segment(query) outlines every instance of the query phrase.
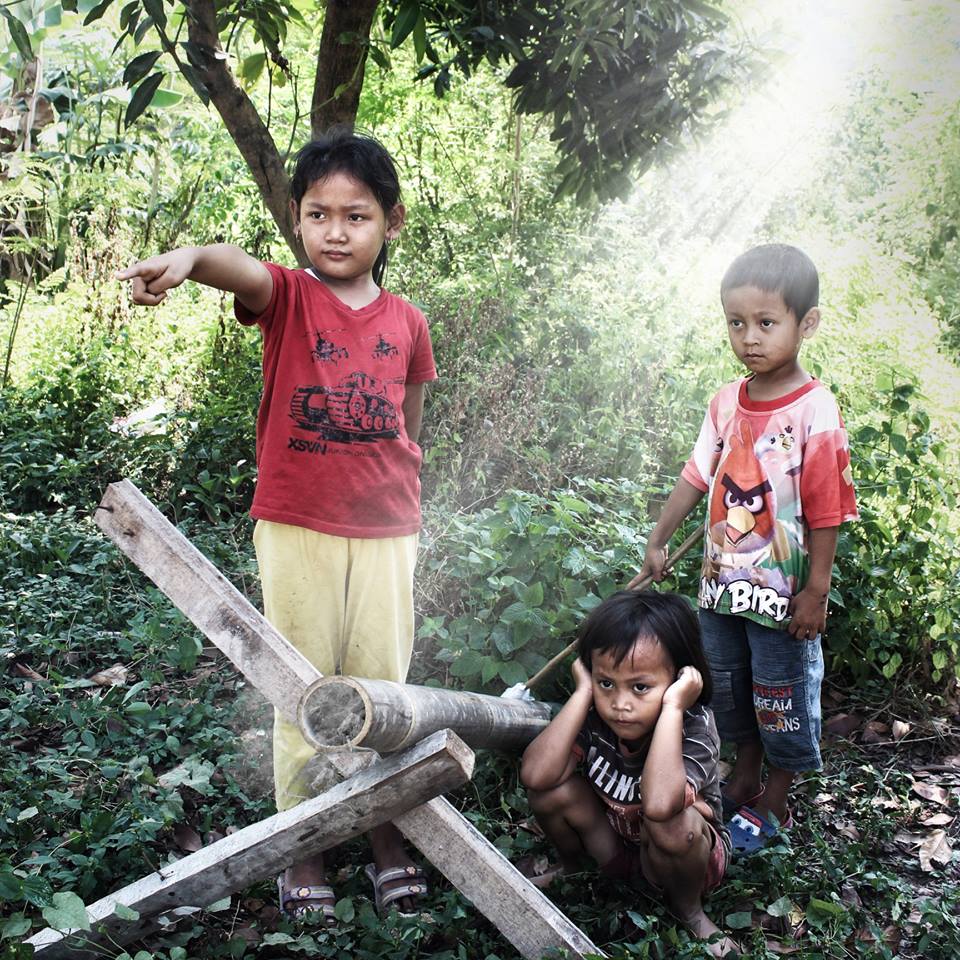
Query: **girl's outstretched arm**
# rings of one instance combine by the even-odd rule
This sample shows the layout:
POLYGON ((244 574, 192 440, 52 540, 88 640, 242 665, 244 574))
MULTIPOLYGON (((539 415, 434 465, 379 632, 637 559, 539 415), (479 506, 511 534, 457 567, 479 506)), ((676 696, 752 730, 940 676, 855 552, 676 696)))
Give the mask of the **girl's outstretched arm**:
POLYGON ((704 684, 700 672, 691 666, 684 666, 665 694, 643 771, 641 783, 641 799, 644 816, 655 821, 667 821, 685 808, 687 781, 682 752, 684 711, 697 702, 704 684))
POLYGON ((578 656, 574 661, 572 672, 576 682, 575 691, 550 723, 529 745, 524 752, 520 774, 521 783, 529 789, 539 791, 550 790, 566 781, 574 771, 576 764, 572 751, 577 736, 585 721, 593 700, 591 675, 578 656))
POLYGON ((273 289, 273 279, 265 266, 238 247, 223 243, 201 247, 182 247, 139 262, 115 274, 119 280, 132 280, 132 296, 135 303, 146 305, 159 305, 166 297, 166 291, 180 285, 188 279, 234 294, 241 303, 254 314, 262 313, 269 304, 273 289))

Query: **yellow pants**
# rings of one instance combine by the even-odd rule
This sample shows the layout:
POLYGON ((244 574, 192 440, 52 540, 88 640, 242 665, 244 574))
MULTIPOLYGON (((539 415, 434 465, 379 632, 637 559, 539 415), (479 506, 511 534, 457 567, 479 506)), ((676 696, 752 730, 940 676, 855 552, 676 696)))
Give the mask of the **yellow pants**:
MULTIPOLYGON (((323 674, 333 673, 404 682, 409 665, 413 641, 413 577, 419 535, 390 538, 364 539, 332 536, 296 526, 257 520, 254 539, 263 591, 265 617, 323 674)), ((314 753, 297 728, 275 712, 273 745, 276 804, 281 811, 297 805, 306 795, 303 785, 297 783, 299 773, 314 753)))

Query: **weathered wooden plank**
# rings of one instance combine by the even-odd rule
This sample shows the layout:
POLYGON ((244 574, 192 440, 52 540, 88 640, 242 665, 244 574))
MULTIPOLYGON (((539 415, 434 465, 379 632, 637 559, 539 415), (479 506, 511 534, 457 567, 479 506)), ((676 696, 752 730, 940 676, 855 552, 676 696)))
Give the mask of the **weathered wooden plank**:
POLYGON ((93 519, 101 529, 237 667, 264 696, 291 722, 296 722, 296 706, 304 691, 322 676, 246 599, 143 495, 132 482, 126 479, 109 485, 93 519))
MULTIPOLYGON (((508 941, 528 960, 540 960, 551 949, 563 950, 568 957, 605 956, 603 952, 538 889, 526 878, 446 800, 439 797, 393 818, 393 822, 436 868, 496 926, 508 941)), ((348 776, 363 759, 335 751, 328 755, 329 762, 348 776)))
POLYGON ((349 746, 363 746, 383 754, 407 747, 438 729, 452 729, 473 748, 522 749, 550 723, 553 707, 540 701, 508 699, 471 692, 353 677, 323 677, 307 689, 298 708, 298 719, 304 738, 318 749, 349 746))
MULTIPOLYGON (((127 480, 109 487, 96 522, 120 547, 231 660, 271 703, 292 720, 296 718, 296 707, 307 688, 321 676, 291 645, 287 643, 174 527, 127 480)), ((438 798, 404 813, 402 831, 504 934, 526 957, 539 959, 552 947, 564 948, 573 956, 602 953, 446 801, 438 798)), ((276 858, 271 873, 310 852, 298 845, 296 858, 290 851, 276 858)), ((205 904, 220 898, 215 894, 204 900, 205 904)))
POLYGON ((125 944, 137 938, 165 912, 184 905, 206 906, 281 870, 291 862, 320 853, 470 779, 475 755, 455 734, 443 730, 408 750, 366 766, 327 792, 222 839, 92 904, 86 909, 94 932, 81 932, 69 937, 49 928, 27 940, 44 960, 75 957, 83 945, 125 944), (138 921, 121 920, 116 913, 119 904, 141 914, 138 921))

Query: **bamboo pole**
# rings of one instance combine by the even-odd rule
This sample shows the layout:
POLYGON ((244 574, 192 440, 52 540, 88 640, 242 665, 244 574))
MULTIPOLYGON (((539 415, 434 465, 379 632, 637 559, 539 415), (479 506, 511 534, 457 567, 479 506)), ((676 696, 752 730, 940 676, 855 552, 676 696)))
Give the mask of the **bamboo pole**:
POLYGON ((474 693, 354 677, 332 676, 317 680, 304 693, 297 710, 298 722, 305 739, 318 749, 364 746, 385 754, 401 749, 440 729, 451 729, 473 748, 520 749, 530 742, 550 721, 553 709, 549 703, 514 700, 474 693))

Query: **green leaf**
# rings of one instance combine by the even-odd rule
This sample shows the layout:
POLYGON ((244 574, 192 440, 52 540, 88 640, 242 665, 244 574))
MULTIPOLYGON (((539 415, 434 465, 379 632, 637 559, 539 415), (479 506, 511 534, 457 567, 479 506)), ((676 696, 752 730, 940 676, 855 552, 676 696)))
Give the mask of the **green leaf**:
POLYGON ((166 26, 167 20, 163 0, 143 0, 143 5, 156 25, 162 28, 166 26))
POLYGON ((16 16, 5 6, 0 7, 0 12, 7 21, 10 31, 11 37, 18 50, 25 60, 32 61, 34 57, 29 37, 24 26, 16 16))
POLYGON ((71 892, 58 892, 53 894, 51 905, 42 909, 42 916, 49 926, 59 931, 65 931, 73 929, 90 930, 90 925, 83 901, 75 894, 71 892))
POLYGON ((256 83, 262 73, 267 61, 266 53, 257 53, 246 57, 241 61, 239 71, 240 78, 247 86, 251 86, 256 83))
POLYGON ((124 904, 118 903, 114 906, 114 915, 120 919, 130 921, 138 920, 140 916, 139 912, 124 904))
POLYGON ((500 664, 498 672, 502 680, 508 687, 518 683, 524 682, 528 679, 527 672, 522 665, 515 661, 510 661, 500 664))
POLYGON ((83 22, 84 26, 88 25, 96 20, 100 19, 107 10, 112 4, 114 0, 103 0, 88 12, 83 22))
POLYGON ((542 581, 537 581, 524 589, 522 596, 523 602, 529 606, 534 607, 541 607, 544 601, 544 587, 542 581))
MULTIPOLYGON (((135 90, 127 107, 124 121, 126 126, 130 126, 147 108, 164 78, 164 73, 158 72, 144 80, 135 90)), ((132 704, 128 708, 132 713, 133 704, 132 704)))
POLYGON ((30 920, 22 913, 14 913, 2 924, 2 932, 0 932, 0 940, 8 938, 18 938, 23 936, 30 931, 32 925, 30 920))
POLYGON ((421 14, 420 7, 418 0, 405 0, 399 10, 392 29, 390 44, 391 48, 396 49, 414 29, 421 14))
POLYGON ((383 70, 390 70, 391 66, 391 62, 389 57, 385 51, 375 44, 371 44, 368 48, 368 54, 373 61, 383 70))
POLYGON ((205 911, 209 913, 220 912, 229 909, 231 905, 231 897, 227 896, 212 903, 205 907, 205 911))
POLYGON ((149 73, 161 55, 161 51, 151 51, 137 56, 126 65, 122 78, 125 85, 132 88, 149 73))
POLYGON ((417 63, 421 63, 425 55, 427 42, 426 37, 426 21, 421 11, 415 23, 413 34, 413 40, 417 63))
POLYGON ((355 909, 351 898, 342 898, 336 902, 334 909, 335 918, 349 924, 355 917, 355 909))
POLYGON ((21 811, 16 818, 18 823, 19 822, 30 819, 38 814, 38 808, 35 806, 31 806, 21 811))
POLYGON ((782 896, 766 907, 766 913, 771 916, 776 918, 787 916, 796 907, 787 896, 782 896))
MULTIPOLYGON (((154 108, 166 109, 179 103, 183 100, 183 95, 173 90, 158 89, 151 101, 150 106, 154 108)), ((195 647, 195 638, 191 636, 187 637, 191 642, 195 647)), ((194 664, 191 662, 190 667, 194 664)))
POLYGON ((742 912, 735 912, 727 914, 725 918, 725 925, 731 929, 749 929, 752 925, 752 914, 748 911, 742 912))
POLYGON ((806 918, 813 926, 820 927, 832 920, 846 915, 847 911, 840 904, 811 897, 806 910, 806 918))

